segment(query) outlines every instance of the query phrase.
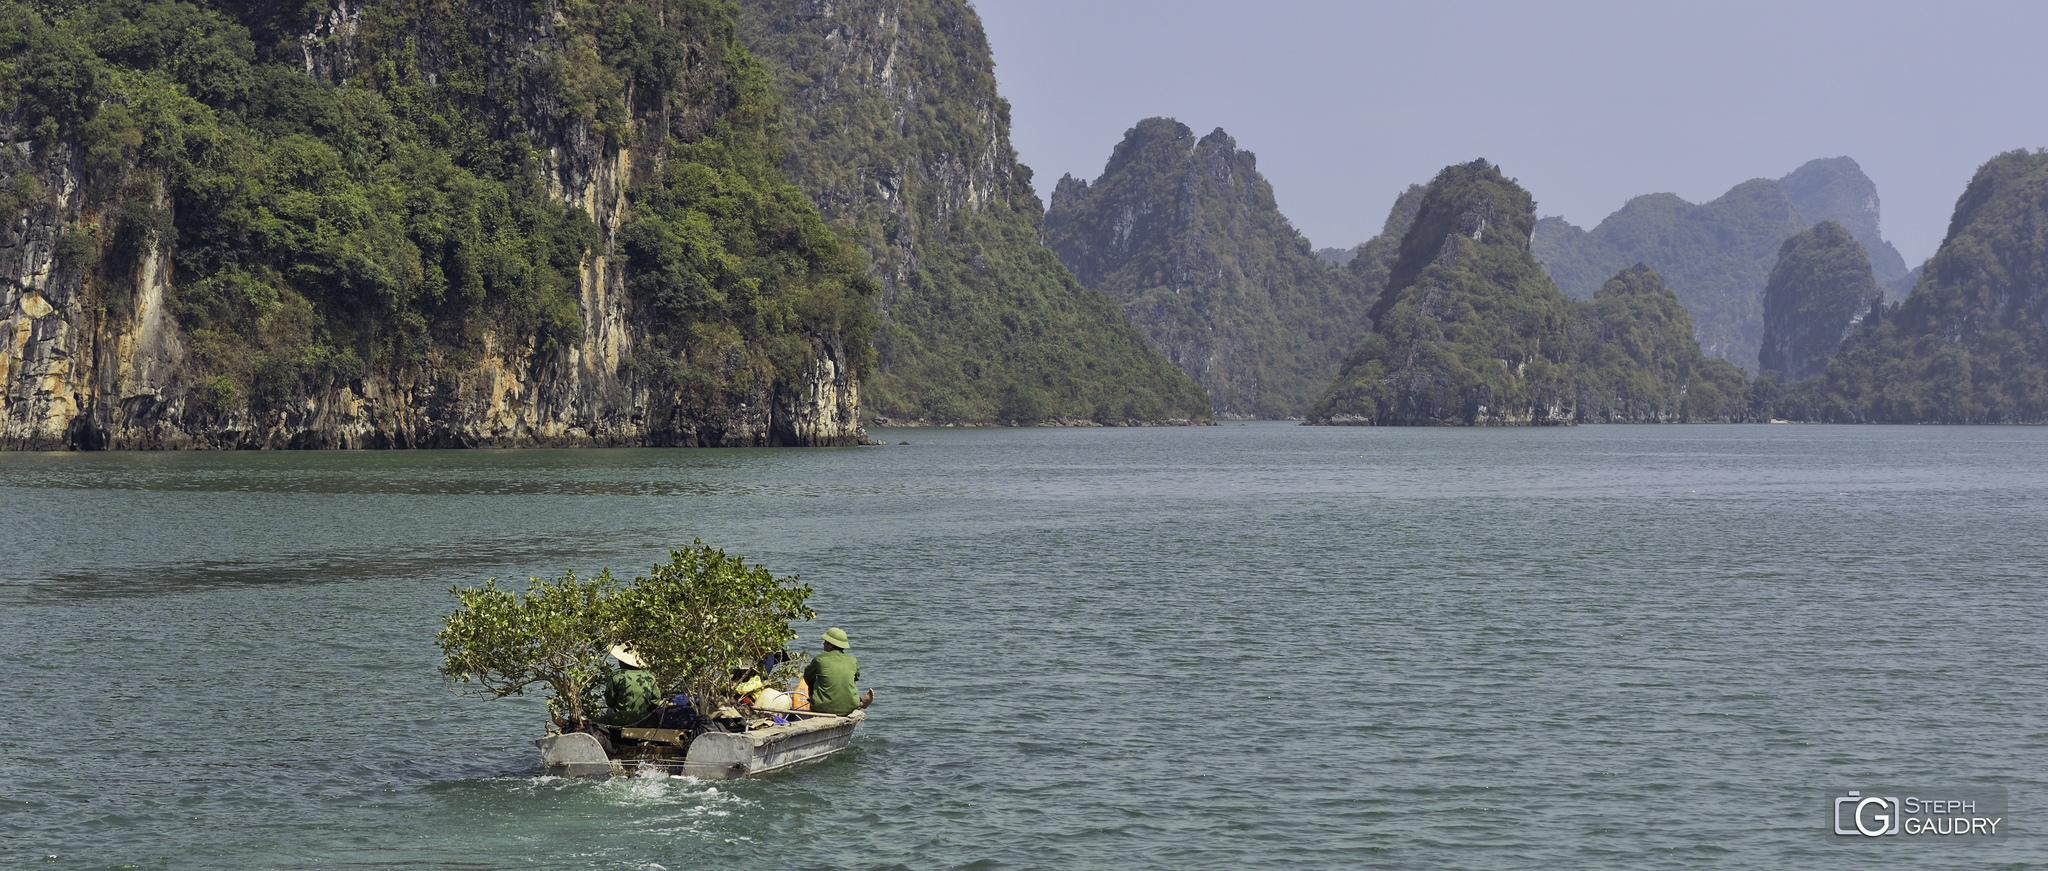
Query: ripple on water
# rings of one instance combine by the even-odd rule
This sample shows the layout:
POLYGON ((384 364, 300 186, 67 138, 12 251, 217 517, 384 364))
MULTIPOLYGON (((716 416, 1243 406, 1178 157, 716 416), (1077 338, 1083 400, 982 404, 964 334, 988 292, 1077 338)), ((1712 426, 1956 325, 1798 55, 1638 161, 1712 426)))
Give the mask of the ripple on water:
MULTIPOLYGON (((2048 430, 1935 428, 1587 427, 1564 431, 1408 432, 1254 426, 1140 431, 916 431, 914 449, 760 452, 634 451, 251 455, 0 455, 0 493, 20 507, 0 536, 12 559, 0 578, 0 726, 14 741, 0 760, 0 839, 9 854, 89 867, 672 869, 767 864, 855 868, 1626 867, 1859 867, 1870 854, 1829 848, 1810 817, 1818 789, 1864 782, 1999 782, 2022 804, 2046 772, 2047 554, 2048 430), (453 585, 605 567, 635 571, 698 536, 815 584, 821 625, 846 626, 881 701, 846 754, 757 782, 537 777, 538 701, 466 699, 438 677, 432 637, 453 585)), ((2015 838, 1991 858, 2015 866, 2048 864, 2048 847, 2015 838)), ((1929 862, 1964 868, 1980 857, 1942 854, 1929 862)))

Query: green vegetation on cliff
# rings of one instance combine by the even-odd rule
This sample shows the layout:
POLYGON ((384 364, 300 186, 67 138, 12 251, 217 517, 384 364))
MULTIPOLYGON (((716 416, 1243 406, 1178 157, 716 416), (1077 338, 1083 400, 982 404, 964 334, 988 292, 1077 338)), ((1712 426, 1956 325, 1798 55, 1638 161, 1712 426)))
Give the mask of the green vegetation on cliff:
POLYGON ((1171 119, 1151 117, 1127 131, 1097 181, 1061 178, 1044 221, 1045 241, 1083 284, 1114 297, 1147 340, 1204 388, 1218 416, 1284 418, 1304 415, 1337 371, 1345 355, 1367 331, 1366 312, 1372 302, 1347 270, 1324 262, 1278 210, 1269 184, 1258 172, 1254 157, 1220 129, 1198 139, 1190 128, 1171 119))
POLYGON ((1428 187, 1390 273, 1388 287, 1371 312, 1375 330, 1351 355, 1311 417, 1311 422, 1387 425, 1563 424, 1574 419, 1567 301, 1528 249, 1535 220, 1533 197, 1493 166, 1481 160, 1445 168, 1428 187))
POLYGON ((2048 213, 2048 153, 2017 151, 1996 156, 1980 168, 1958 201, 1946 239, 1926 267, 1918 285, 1903 302, 1866 316, 1829 364, 1823 381, 1787 391, 1785 415, 1824 420, 1901 423, 2048 423, 2048 327, 2042 319, 2048 304, 2048 213))
POLYGON ((1370 306, 1375 304, 1384 294, 1402 242, 1414 222, 1426 190, 1423 185, 1411 185, 1397 197, 1379 234, 1353 249, 1353 255, 1346 264, 1370 306))
POLYGON ((1760 367, 1785 380, 1801 380, 1820 373, 1859 319, 1883 300, 1883 291, 1873 273, 1866 249, 1839 223, 1828 219, 1786 240, 1765 289, 1763 342, 1760 352, 1760 367))
POLYGON ((1881 236, 1879 198, 1876 186, 1853 159, 1844 156, 1810 161, 1777 181, 1778 185, 1785 191, 1805 220, 1816 223, 1830 220, 1839 224, 1867 250, 1871 268, 1880 284, 1890 284, 1901 280, 1909 271, 1901 254, 1881 236))
POLYGON ((1672 194, 1654 194, 1635 198, 1588 233, 1554 218, 1546 219, 1536 235, 1536 249, 1554 278, 1575 298, 1589 298, 1615 271, 1635 262, 1646 263, 1662 275, 1691 312, 1700 344, 1708 353, 1753 370, 1762 336, 1760 294, 1780 244, 1807 225, 1776 183, 1759 178, 1741 184, 1710 203, 1695 206, 1672 194))
POLYGON ((1699 422, 1744 420, 1747 416, 1747 386, 1742 372, 1726 361, 1705 356, 1696 341, 1689 313, 1655 271, 1640 262, 1609 279, 1591 300, 1574 301, 1571 306, 1572 369, 1577 388, 1577 417, 1582 422, 1699 422))
MULTIPOLYGON (((0 145, 26 144, 38 156, 74 147, 81 179, 108 208, 68 232, 57 269, 86 271, 104 310, 121 313, 161 252, 168 254, 167 299, 189 343, 198 406, 271 408, 374 371, 418 370, 429 358, 455 362, 497 347, 528 347, 547 362, 583 340, 579 299, 594 258, 623 253, 630 287, 651 339, 632 356, 647 380, 701 404, 737 401, 761 378, 789 376, 819 334, 863 350, 874 322, 862 263, 781 175, 776 103, 767 77, 736 40, 730 6, 718 0, 651 0, 618 3, 413 0, 368 6, 336 32, 323 4, 280 6, 224 0, 107 0, 46 4, 0 0, 0 145), (553 165, 578 142, 592 143, 590 165, 633 147, 636 172, 615 253, 593 216, 558 192, 591 168, 553 165)), ((52 195, 14 162, 0 167, 9 219, 39 207, 52 195)))
POLYGON ((1589 299, 1610 275, 1631 263, 1644 262, 1662 274, 1693 315, 1700 344, 1710 354, 1756 371, 1763 330, 1762 294, 1784 239, 1822 220, 1835 220, 1866 246, 1873 259, 1882 258, 1880 281, 1902 280, 1907 271, 1897 252, 1880 237, 1877 189, 1851 158, 1843 157, 1811 161, 1777 181, 1753 178, 1711 202, 1695 205, 1669 193, 1637 197, 1588 232, 1552 216, 1539 222, 1534 243, 1536 253, 1559 286, 1574 299, 1589 299))
POLYGON ((1146 345, 1112 300, 1080 285, 1038 238, 1043 209, 1009 143, 1009 105, 998 96, 989 49, 978 18, 966 0, 844 0, 827 5, 793 0, 741 0, 744 40, 772 71, 786 99, 782 122, 789 148, 786 168, 834 226, 849 234, 869 253, 880 290, 877 369, 865 388, 868 408, 889 417, 937 420, 1150 420, 1207 418, 1210 405, 1198 386, 1146 345))

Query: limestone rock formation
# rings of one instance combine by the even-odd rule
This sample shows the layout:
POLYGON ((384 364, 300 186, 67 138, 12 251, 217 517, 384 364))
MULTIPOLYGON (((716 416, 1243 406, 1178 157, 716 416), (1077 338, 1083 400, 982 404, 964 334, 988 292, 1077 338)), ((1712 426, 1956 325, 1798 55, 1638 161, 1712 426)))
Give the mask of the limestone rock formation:
POLYGON ((1204 388, 1217 415, 1226 418, 1288 418, 1303 415, 1337 371, 1344 355, 1369 330, 1365 315, 1372 301, 1348 270, 1334 267, 1315 253, 1278 210, 1270 186, 1257 170, 1255 157, 1220 129, 1200 137, 1172 118, 1150 118, 1129 129, 1094 183, 1065 177, 1057 185, 1044 224, 1045 241, 1083 284, 1114 297, 1147 340, 1204 388))
POLYGON ((1852 158, 1843 156, 1812 160, 1777 181, 1805 220, 1816 223, 1833 221, 1841 225, 1868 253, 1872 271, 1880 284, 1891 284, 1905 277, 1909 270, 1901 254, 1882 236, 1880 202, 1876 185, 1852 158))
POLYGON ((1645 195, 1631 201, 1588 233, 1554 218, 1546 219, 1536 235, 1538 255, 1575 298, 1587 298, 1615 271, 1637 261, 1658 270, 1691 312, 1701 345, 1708 353, 1753 371, 1761 338, 1761 291, 1782 240, 1807 226, 1787 196, 1773 181, 1754 179, 1703 205, 1693 205, 1672 194, 1645 195))
POLYGON ((1959 199, 1947 236, 1904 302, 1874 310, 1857 325, 1810 391, 1797 416, 1820 420, 1895 423, 2048 423, 2048 259, 2048 153, 2019 150, 2000 155, 1981 166, 1959 199))
POLYGON ((1744 374, 1725 360, 1707 357, 1699 348, 1688 312, 1656 272, 1640 262, 1610 278, 1592 300, 1572 301, 1572 369, 1577 389, 1577 417, 1581 423, 1621 423, 1733 422, 1748 419, 1744 374))
POLYGON ((1146 345, 1112 300, 1078 283, 1038 239, 1044 209, 1009 141, 1009 106, 998 94, 989 47, 977 15, 967 0, 740 0, 742 38, 773 74, 786 99, 781 122, 788 148, 784 166, 832 224, 848 233, 869 253, 880 289, 877 372, 865 385, 870 408, 890 418, 938 421, 1090 421, 1108 423, 1209 419, 1208 401, 1194 383, 1146 345))
MULTIPOLYGON (((329 7, 163 3, 133 17, 90 2, 46 14, 6 4, 26 41, 14 57, 20 96, 0 117, 0 448, 315 448, 572 445, 839 445, 865 442, 858 415, 870 324, 859 274, 808 208, 783 208, 773 174, 751 170, 763 96, 719 6, 686 4, 664 17, 639 4, 575 11, 550 1, 460 0, 435 13, 339 0, 329 7), (656 267, 635 261, 624 240, 635 220, 658 217, 695 230, 669 241, 689 256, 656 267), (647 206, 687 182, 765 198, 722 203, 720 212, 647 206), (164 20, 181 21, 168 43, 133 37, 164 20), (646 287, 694 287, 697 298, 665 298, 646 287)), ((661 253, 650 222, 636 251, 661 253)))
POLYGON ((1866 248, 1841 224, 1828 219, 1785 241, 1764 293, 1764 330, 1759 362, 1763 370, 1776 372, 1782 380, 1796 381, 1822 373, 1829 359, 1864 316, 1883 301, 1883 291, 1874 275, 1866 248))
POLYGON ((1399 195, 1391 208, 1380 233, 1355 248, 1354 255, 1347 266, 1365 296, 1374 303, 1385 293, 1392 270, 1400 252, 1400 245, 1414 222, 1426 189, 1423 185, 1411 185, 1399 195))
POLYGON ((1701 345, 1707 353, 1756 372, 1762 336, 1762 294, 1783 240, 1823 220, 1837 220, 1869 249, 1883 281, 1905 281, 1905 263, 1880 235, 1877 189, 1850 157, 1814 160, 1776 181, 1753 178, 1716 199, 1698 206, 1669 193, 1637 197, 1589 231, 1552 216, 1539 222, 1533 247, 1554 280, 1571 298, 1588 300, 1614 272, 1640 261, 1659 272, 1691 312, 1701 345))
POLYGON ((1530 235, 1536 222, 1533 197, 1488 162, 1480 160, 1446 168, 1429 184, 1389 274, 1388 287, 1371 312, 1374 331, 1353 353, 1311 416, 1310 423, 1354 425, 1516 425, 1572 423, 1575 415, 1575 395, 1569 359, 1568 302, 1530 252, 1530 235))

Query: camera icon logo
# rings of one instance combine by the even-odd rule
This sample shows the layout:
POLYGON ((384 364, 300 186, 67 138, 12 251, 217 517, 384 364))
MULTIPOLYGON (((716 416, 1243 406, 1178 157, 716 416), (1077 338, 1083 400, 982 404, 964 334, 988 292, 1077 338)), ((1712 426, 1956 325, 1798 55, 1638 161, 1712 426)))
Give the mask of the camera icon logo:
POLYGON ((1861 796, 1858 791, 1850 791, 1845 795, 1834 800, 1834 833, 1838 835, 1876 837, 1900 834, 1903 814, 1902 802, 1898 797, 1861 796))

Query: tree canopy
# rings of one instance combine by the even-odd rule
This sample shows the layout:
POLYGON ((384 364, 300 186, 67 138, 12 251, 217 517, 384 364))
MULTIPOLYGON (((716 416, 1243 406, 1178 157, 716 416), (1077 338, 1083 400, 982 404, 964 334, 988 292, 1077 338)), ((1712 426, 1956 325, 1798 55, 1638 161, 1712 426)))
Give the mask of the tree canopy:
POLYGON ((1726 361, 1705 356, 1696 341, 1689 313, 1654 270, 1640 262, 1609 279, 1592 299, 1571 303, 1572 368, 1578 396, 1577 419, 1587 422, 1701 422, 1746 419, 1747 385, 1742 372, 1726 361))
POLYGON ((722 402, 758 370, 791 369, 808 355, 802 334, 833 333, 854 349, 853 367, 869 367, 873 287, 858 251, 842 243, 780 172, 776 101, 766 75, 735 40, 731 8, 717 0, 644 0, 602 5, 569 0, 495 9, 509 20, 492 20, 448 0, 365 6, 351 34, 301 44, 297 36, 318 31, 325 6, 201 0, 0 1, 0 180, 0 216, 10 223, 53 197, 24 157, 75 147, 94 218, 67 227, 60 267, 90 271, 111 310, 122 311, 146 250, 162 247, 173 264, 168 302, 191 348, 192 377, 217 406, 281 407, 315 389, 360 378, 366 369, 407 370, 433 354, 460 360, 494 341, 556 354, 582 341, 581 292, 593 262, 614 252, 600 220, 553 189, 577 178, 576 155, 617 162, 628 147, 661 170, 639 180, 618 238, 630 288, 653 334, 634 360, 660 386, 699 384, 703 402, 722 402), (510 45, 506 30, 546 34, 510 45))
POLYGON ((1570 423, 1574 414, 1574 390, 1570 374, 1567 301, 1529 251, 1529 237, 1535 221, 1533 197, 1491 164, 1483 160, 1445 168, 1428 186, 1390 274, 1389 291, 1381 295, 1372 312, 1374 330, 1351 355, 1310 418, 1312 422, 1411 425, 1528 423, 1570 423))
POLYGON ((1828 219, 1790 238, 1783 245, 1764 292, 1764 330, 1760 356, 1761 370, 1777 372, 1782 379, 1797 381, 1820 373, 1856 323, 1883 300, 1883 292, 1873 272, 1865 248, 1841 224, 1828 219))
POLYGON ((1900 304, 1872 310, 1855 329, 1794 413, 1812 419, 1901 423, 2048 423, 2048 327, 2041 314, 2048 309, 2048 235, 2039 231, 2048 225, 2048 152, 2015 151, 1996 156, 1979 169, 1959 199, 1947 235, 1910 295, 1900 304))
POLYGON ((752 667, 797 637, 790 624, 816 616, 806 603, 813 590, 793 575, 780 577, 701 542, 671 553, 671 560, 623 584, 606 571, 586 580, 570 572, 557 579, 532 579, 523 594, 500 589, 493 579, 480 588, 452 590, 461 606, 447 617, 436 639, 444 654, 442 673, 484 695, 506 698, 539 686, 548 692, 550 710, 572 719, 587 719, 597 710, 599 693, 610 670, 608 647, 620 643, 642 658, 662 689, 686 693, 701 717, 733 702, 731 669, 752 667))

